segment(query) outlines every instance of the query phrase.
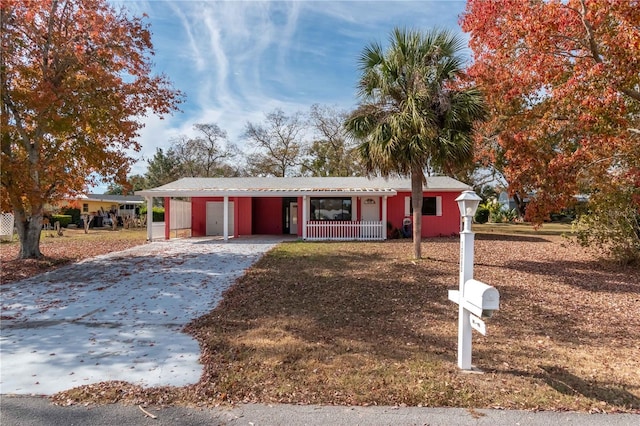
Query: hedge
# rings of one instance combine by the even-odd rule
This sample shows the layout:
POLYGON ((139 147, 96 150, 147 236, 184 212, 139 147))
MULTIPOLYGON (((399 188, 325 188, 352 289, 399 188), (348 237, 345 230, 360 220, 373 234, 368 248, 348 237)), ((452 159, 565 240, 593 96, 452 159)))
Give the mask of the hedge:
POLYGON ((78 224, 79 224, 81 218, 81 214, 80 209, 76 208, 72 208, 68 207, 69 208, 62 208, 61 210, 61 214, 64 215, 69 215, 73 218, 72 219, 71 223, 78 224))
MULTIPOLYGON (((153 221, 154 222, 164 222, 164 209, 165 208, 161 207, 154 206, 152 211, 153 221)), ((147 212, 146 206, 144 206, 140 208, 140 214, 146 214, 147 212)))
POLYGON ((476 223, 481 223, 479 224, 487 223, 489 219, 490 214, 490 210, 487 207, 483 206, 479 206, 478 208, 474 219, 476 223))
POLYGON ((72 221, 72 216, 70 215, 52 215, 51 218, 51 224, 55 226, 55 222, 59 221, 61 227, 66 228, 72 221))

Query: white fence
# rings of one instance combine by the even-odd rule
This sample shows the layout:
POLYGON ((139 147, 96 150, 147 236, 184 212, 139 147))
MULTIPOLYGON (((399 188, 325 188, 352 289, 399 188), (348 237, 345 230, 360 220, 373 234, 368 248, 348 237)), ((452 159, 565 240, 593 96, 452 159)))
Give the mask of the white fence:
MULTIPOLYGON (((190 201, 177 200, 171 199, 169 207, 169 238, 187 237, 191 236, 191 214, 192 210, 190 201)), ((151 240, 165 239, 166 235, 166 222, 154 222, 150 224, 151 228, 151 240)), ((165 216, 165 221, 167 218, 165 214, 165 216)))
POLYGON ((5 240, 12 240, 14 231, 14 215, 11 213, 2 213, 0 216, 0 239, 5 240))
POLYGON ((171 199, 170 202, 169 217, 170 215, 170 230, 191 229, 191 219, 192 215, 191 202, 187 201, 171 199))
POLYGON ((152 235, 151 239, 153 240, 160 239, 164 239, 165 237, 165 222, 153 222, 151 226, 152 230, 152 235))
POLYGON ((313 241, 324 240, 338 240, 342 241, 355 240, 384 240, 384 229, 382 221, 311 221, 307 223, 307 240, 313 241))

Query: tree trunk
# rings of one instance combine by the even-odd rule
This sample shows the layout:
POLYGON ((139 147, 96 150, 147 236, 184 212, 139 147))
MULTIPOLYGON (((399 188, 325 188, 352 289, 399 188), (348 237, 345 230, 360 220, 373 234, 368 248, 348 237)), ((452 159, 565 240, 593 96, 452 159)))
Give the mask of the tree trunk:
POLYGON ((415 259, 421 259, 421 245, 422 223, 423 188, 424 175, 421 169, 414 169, 411 174, 412 196, 413 222, 413 233, 414 255, 415 259))
POLYGON ((516 208, 518 215, 520 219, 523 219, 525 215, 526 203, 525 203, 523 198, 520 197, 518 193, 513 193, 513 198, 516 204, 516 208))
POLYGON ((42 209, 38 209, 38 213, 34 214, 32 213, 30 217, 27 217, 25 213, 14 209, 15 222, 20 243, 20 251, 18 257, 20 259, 37 259, 43 257, 43 256, 39 248, 43 216, 42 209))
POLYGON ((86 214, 81 216, 83 220, 83 226, 85 235, 86 234, 88 234, 88 231, 90 224, 95 216, 86 214))

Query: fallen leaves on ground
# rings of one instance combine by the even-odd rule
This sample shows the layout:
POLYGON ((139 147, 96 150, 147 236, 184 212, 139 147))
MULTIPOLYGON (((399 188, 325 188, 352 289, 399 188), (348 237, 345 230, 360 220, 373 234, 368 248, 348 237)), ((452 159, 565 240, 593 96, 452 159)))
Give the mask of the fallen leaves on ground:
POLYGON ((57 236, 54 231, 43 231, 41 239, 40 249, 44 257, 40 259, 17 259, 20 249, 18 241, 0 243, 0 282, 4 284, 34 276, 57 268, 64 265, 100 255, 123 250, 146 243, 146 230, 141 229, 131 230, 120 229, 116 231, 106 229, 92 229, 86 234, 81 229, 68 229, 63 231, 63 236, 57 236))
POLYGON ((413 246, 405 240, 380 243, 283 243, 256 264, 226 292, 220 305, 209 314, 193 321, 186 329, 200 341, 204 373, 199 383, 181 388, 138 388, 111 383, 92 384, 55 395, 57 402, 102 401, 101 395, 123 389, 117 399, 128 403, 211 405, 242 402, 320 404, 438 406, 603 412, 640 412, 640 269, 606 264, 559 237, 477 235, 475 277, 494 286, 501 292, 500 310, 487 320, 487 337, 473 332, 473 362, 484 374, 464 374, 457 369, 457 306, 447 299, 447 290, 458 287, 459 242, 457 238, 425 240, 422 261, 411 260, 413 246))

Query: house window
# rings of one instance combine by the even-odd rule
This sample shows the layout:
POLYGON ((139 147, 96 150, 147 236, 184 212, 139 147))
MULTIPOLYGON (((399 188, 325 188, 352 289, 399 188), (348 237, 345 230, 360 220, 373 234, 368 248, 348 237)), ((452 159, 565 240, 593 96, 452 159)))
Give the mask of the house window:
POLYGON ((425 216, 435 216, 437 211, 436 207, 437 205, 436 201, 436 197, 424 197, 423 201, 422 210, 422 215, 425 216))
MULTIPOLYGON (((428 197, 426 196, 423 198, 422 213, 423 216, 442 216, 442 196, 428 197)), ((413 210, 412 206, 411 197, 405 197, 405 216, 409 216, 413 214, 413 210)))
POLYGON ((352 216, 352 198, 333 197, 331 198, 310 198, 310 220, 320 220, 324 221, 345 220, 350 221, 352 216))
POLYGON ((88 203, 83 203, 82 208, 82 212, 84 213, 88 213, 89 211, 89 207, 88 203))

